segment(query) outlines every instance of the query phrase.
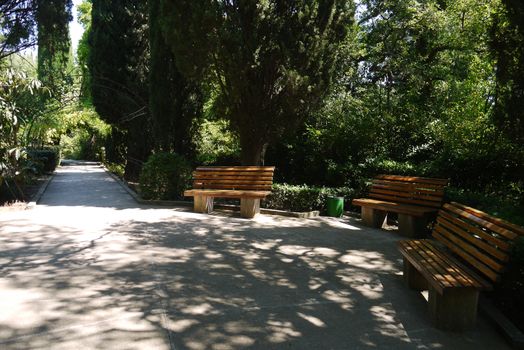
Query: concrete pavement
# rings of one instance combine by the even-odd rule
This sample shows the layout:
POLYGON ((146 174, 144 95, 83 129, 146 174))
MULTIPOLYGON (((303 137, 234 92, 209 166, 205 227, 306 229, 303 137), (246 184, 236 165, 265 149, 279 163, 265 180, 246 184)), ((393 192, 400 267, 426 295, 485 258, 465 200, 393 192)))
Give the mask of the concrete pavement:
POLYGON ((506 343, 481 316, 474 330, 459 334, 438 331, 430 325, 424 295, 407 289, 402 283, 401 258, 395 243, 400 237, 396 233, 365 228, 353 219, 320 218, 307 220, 262 215, 250 221, 225 212, 208 215, 193 213, 188 210, 139 205, 109 176, 99 166, 77 166, 61 167, 37 206, 30 210, 0 213, 0 349, 363 349, 508 349, 506 343))

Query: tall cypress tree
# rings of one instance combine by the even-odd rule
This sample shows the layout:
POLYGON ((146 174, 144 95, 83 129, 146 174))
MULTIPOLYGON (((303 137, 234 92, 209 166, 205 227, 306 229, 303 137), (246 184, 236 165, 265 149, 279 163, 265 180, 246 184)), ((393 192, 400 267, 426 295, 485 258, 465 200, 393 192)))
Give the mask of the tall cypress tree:
POLYGON ((190 158, 194 156, 194 146, 192 142, 193 127, 195 118, 201 114, 202 104, 202 98, 197 84, 189 81, 179 71, 176 65, 175 57, 167 44, 161 29, 159 20, 160 14, 160 0, 150 0, 150 18, 149 22, 151 54, 150 69, 150 95, 149 99, 151 115, 154 127, 156 146, 159 150, 172 151, 190 158))
POLYGON ((72 19, 71 11, 72 7, 72 0, 37 0, 37 8, 36 15, 38 31, 38 78, 47 86, 53 89, 60 88, 66 82, 71 82, 67 72, 67 68, 71 61, 70 50, 69 23, 72 19))
MULTIPOLYGON (((149 48, 148 19, 148 6, 147 1, 137 0, 117 0, 113 1, 93 0, 92 5, 92 17, 91 32, 89 38, 89 54, 88 65, 91 76, 91 87, 92 101, 96 110, 103 119, 114 126, 113 130, 119 130, 126 135, 126 177, 130 179, 137 179, 141 168, 141 163, 147 159, 151 149, 150 126, 148 103, 149 90, 148 86, 149 48)), ((115 140, 122 139, 118 135, 114 135, 115 140)))

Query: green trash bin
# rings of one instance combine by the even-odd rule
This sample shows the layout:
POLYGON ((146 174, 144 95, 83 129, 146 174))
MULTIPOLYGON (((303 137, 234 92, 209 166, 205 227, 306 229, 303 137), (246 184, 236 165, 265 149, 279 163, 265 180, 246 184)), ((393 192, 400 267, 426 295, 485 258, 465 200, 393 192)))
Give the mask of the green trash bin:
POLYGON ((327 198, 327 215, 333 217, 340 217, 343 215, 344 205, 344 197, 331 197, 331 196, 327 198))

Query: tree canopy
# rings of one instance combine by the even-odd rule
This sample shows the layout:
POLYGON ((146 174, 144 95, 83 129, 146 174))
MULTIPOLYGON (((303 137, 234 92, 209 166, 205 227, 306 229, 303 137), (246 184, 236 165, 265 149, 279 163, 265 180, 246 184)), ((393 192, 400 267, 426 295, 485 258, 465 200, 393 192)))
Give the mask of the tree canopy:
POLYGON ((340 58, 343 53, 353 17, 353 5, 351 1, 270 1, 206 1, 200 2, 162 0, 161 20, 167 41, 177 58, 178 66, 185 75, 197 79, 213 79, 220 93, 219 102, 222 107, 221 111, 238 131, 240 136, 242 164, 260 164, 267 144, 281 136, 285 129, 295 127, 310 112, 316 108, 329 89, 338 71, 340 58))

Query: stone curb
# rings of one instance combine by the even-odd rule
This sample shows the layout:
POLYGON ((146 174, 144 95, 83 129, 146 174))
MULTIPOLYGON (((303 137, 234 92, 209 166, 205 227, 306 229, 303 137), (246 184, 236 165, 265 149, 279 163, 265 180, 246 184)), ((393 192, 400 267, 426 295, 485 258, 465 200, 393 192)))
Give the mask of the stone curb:
POLYGON ((485 297, 481 297, 479 301, 479 308, 482 313, 492 322, 514 349, 520 350, 524 350, 524 335, 501 311, 495 307, 491 301, 485 297))
MULTIPOLYGON (((122 180, 117 176, 109 171, 102 163, 100 166, 132 196, 134 200, 140 204, 148 205, 169 206, 175 206, 192 207, 194 202, 182 201, 160 200, 144 200, 122 180)), ((319 211, 301 212, 293 212, 273 209, 261 208, 260 211, 262 214, 275 215, 298 218, 313 218, 321 216, 319 211)), ((218 209, 223 209, 227 210, 240 211, 240 206, 236 205, 222 204, 215 204, 214 207, 218 209)))
POLYGON ((55 172, 53 171, 50 176, 46 181, 44 184, 42 184, 36 194, 31 198, 30 202, 26 205, 26 209, 30 209, 35 207, 38 203, 55 175, 55 172))

